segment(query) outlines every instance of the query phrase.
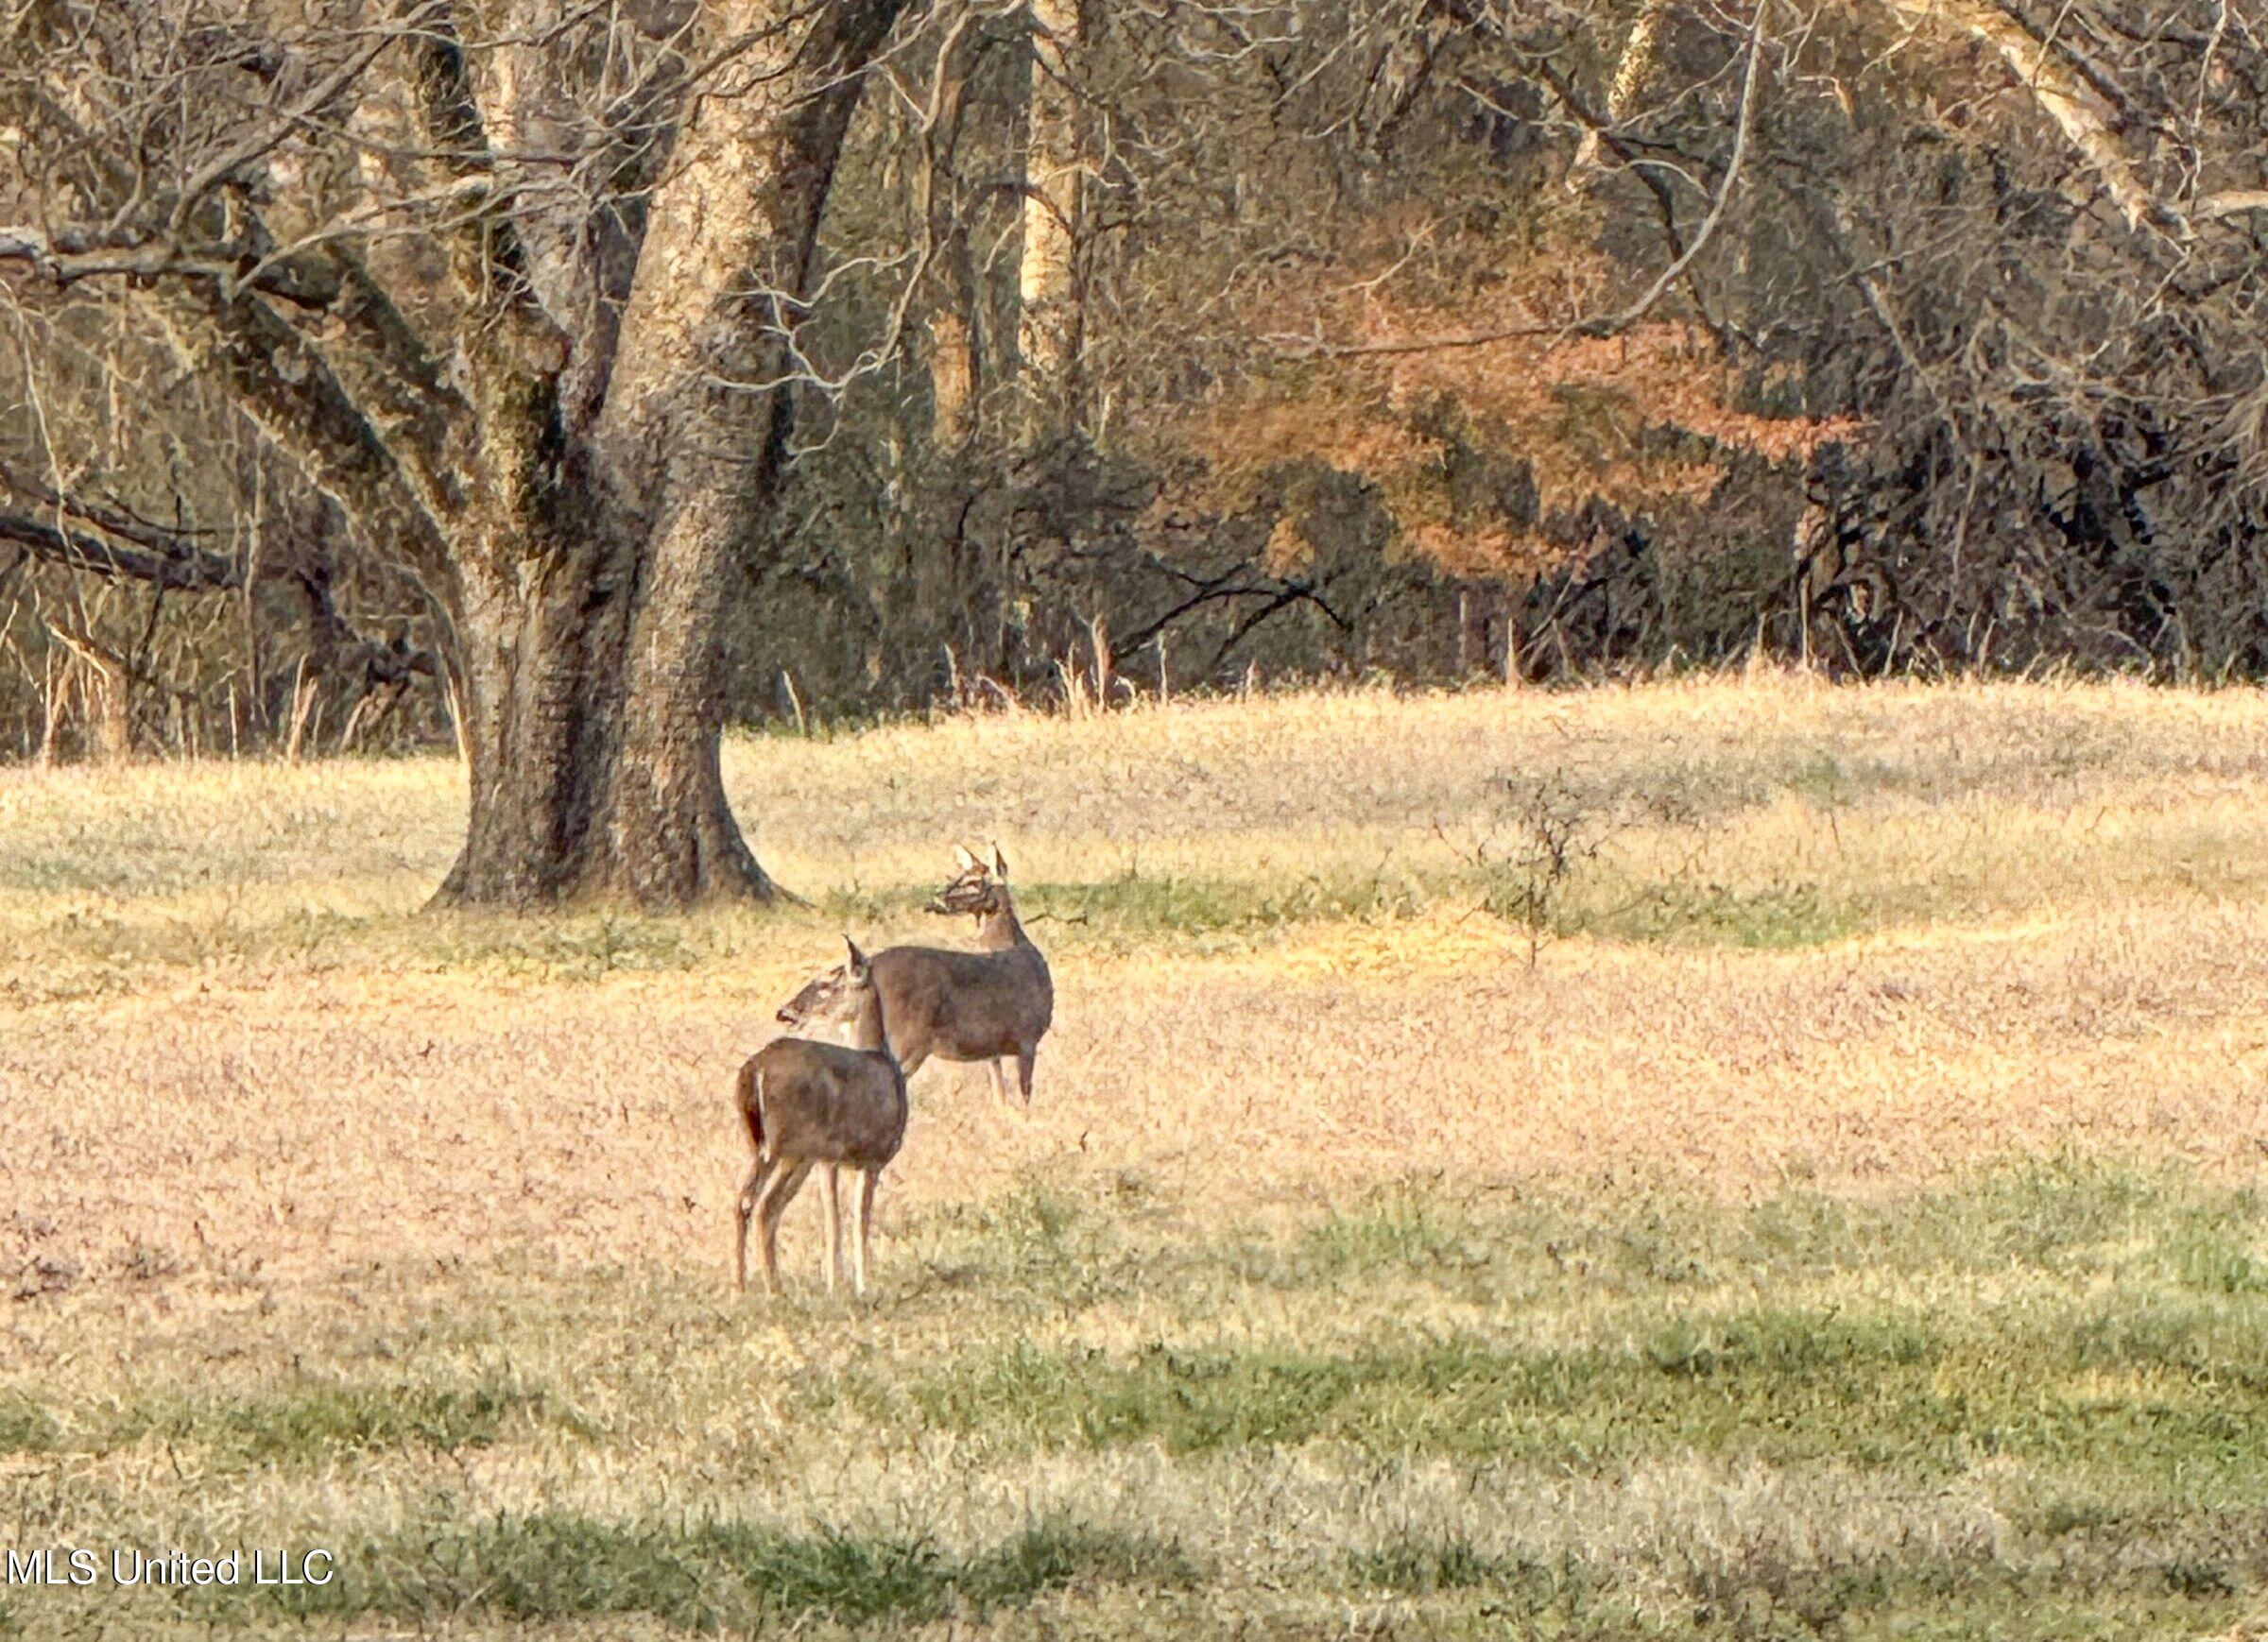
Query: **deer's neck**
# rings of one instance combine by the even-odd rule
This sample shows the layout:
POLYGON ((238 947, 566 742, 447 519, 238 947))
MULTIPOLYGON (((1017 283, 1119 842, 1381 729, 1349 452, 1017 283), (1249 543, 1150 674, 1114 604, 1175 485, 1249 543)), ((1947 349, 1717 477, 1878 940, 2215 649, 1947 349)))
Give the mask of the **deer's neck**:
POLYGON ((847 1036, 849 1047, 866 1052, 887 1052, 886 1024, 878 985, 867 995, 851 1021, 847 1036))
POLYGON ((1012 904, 1005 898, 996 910, 980 915, 977 921, 977 945, 981 950, 1003 950, 1028 944, 1029 939, 1015 913, 1012 904))

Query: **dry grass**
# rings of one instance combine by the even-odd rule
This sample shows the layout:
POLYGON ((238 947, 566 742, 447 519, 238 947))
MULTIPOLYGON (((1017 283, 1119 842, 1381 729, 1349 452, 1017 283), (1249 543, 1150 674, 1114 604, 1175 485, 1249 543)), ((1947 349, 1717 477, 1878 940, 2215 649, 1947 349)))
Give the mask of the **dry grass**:
MULTIPOLYGON (((684 919, 419 917, 453 847, 460 787, 440 762, 0 773, 0 1497, 18 1542, 323 1543, 351 1552, 356 1597, 316 1604, 318 1627, 636 1629, 994 1625, 1006 1633, 1435 1633, 1545 1617, 1581 1633, 1863 1633, 1908 1616, 2056 1634, 2234 1624, 2258 1611, 2268 1249, 2250 1193, 2268 1155, 2268 698, 2108 687, 1825 688, 1768 678, 1567 695, 1305 696, 1058 721, 1007 716, 729 747, 728 777, 768 864, 814 907, 684 919), (730 1303, 726 1234, 742 1159, 723 1092, 778 1003, 849 922, 869 941, 950 934, 914 909, 955 839, 997 836, 1007 849, 1062 999, 1029 1116, 994 1111, 974 1069, 925 1071, 905 1155, 885 1185, 876 1305, 730 1303), (1596 852, 1523 899, 1521 844, 1537 782, 1596 852)), ((0 1590, 0 1629, 296 1624, 289 1602, 0 1590)), ((814 1209, 798 1206, 787 1258, 808 1291, 814 1209)))

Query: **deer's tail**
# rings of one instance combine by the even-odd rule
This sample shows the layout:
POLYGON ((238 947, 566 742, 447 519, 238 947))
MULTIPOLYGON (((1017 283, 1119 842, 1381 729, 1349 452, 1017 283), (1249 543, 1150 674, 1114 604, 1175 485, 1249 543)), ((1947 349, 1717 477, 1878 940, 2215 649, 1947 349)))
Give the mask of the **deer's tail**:
POLYGON ((764 1075, 759 1062, 752 1058, 740 1069, 737 1080, 737 1103, 747 1128, 752 1151, 760 1158, 765 1155, 767 1149, 763 1112, 764 1097, 764 1075))

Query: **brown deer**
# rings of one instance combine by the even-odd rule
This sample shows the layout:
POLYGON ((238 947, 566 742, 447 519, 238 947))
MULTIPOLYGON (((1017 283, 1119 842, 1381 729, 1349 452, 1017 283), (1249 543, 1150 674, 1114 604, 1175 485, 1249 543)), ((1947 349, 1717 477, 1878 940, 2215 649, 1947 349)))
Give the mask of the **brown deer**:
POLYGON ((735 1267, 738 1289, 746 1291, 747 1240, 751 1219, 760 1223, 759 1253, 766 1291, 777 1292, 777 1230, 782 1214, 815 1167, 822 1167, 822 1198, 828 1224, 827 1274, 830 1292, 837 1289, 842 1245, 839 1172, 852 1172, 853 1280, 857 1292, 864 1295, 876 1178, 900 1150, 909 1116, 904 1074, 888 1046, 887 1008, 871 962, 847 936, 848 959, 840 970, 851 1031, 849 1047, 790 1036, 775 1038, 747 1061, 738 1075, 736 1098, 755 1158, 739 1198, 735 1267))
MULTIPOLYGON (((955 850, 960 872, 928 906, 932 913, 973 915, 979 950, 964 951, 914 946, 890 948, 874 955, 870 969, 884 1003, 890 1050, 909 1078, 931 1057, 953 1062, 988 1061, 995 1096, 1005 1103, 1005 1060, 1015 1058, 1022 1102, 1030 1103, 1036 1049, 1052 1022, 1054 993, 1048 965, 1017 918, 1007 882, 1007 865, 996 844, 987 863, 964 848, 955 850)), ((839 967, 810 982, 779 1014, 781 1021, 796 1027, 848 1022, 857 1005, 846 968, 839 967)))

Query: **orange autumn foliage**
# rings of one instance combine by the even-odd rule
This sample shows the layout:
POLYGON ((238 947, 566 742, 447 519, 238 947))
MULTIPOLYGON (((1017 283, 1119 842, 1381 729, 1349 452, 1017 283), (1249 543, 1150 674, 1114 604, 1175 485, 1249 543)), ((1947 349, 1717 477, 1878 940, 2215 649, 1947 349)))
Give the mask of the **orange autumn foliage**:
MULTIPOLYGON (((1606 305, 1597 259, 1572 261, 1540 254, 1487 290, 1457 303, 1398 300, 1366 281, 1335 299, 1303 303, 1282 287, 1267 293, 1265 313, 1304 318, 1328 349, 1287 348, 1284 368, 1237 383, 1189 417, 1179 434, 1185 448, 1206 456, 1205 501, 1223 507, 1249 506, 1269 478, 1308 468, 1360 475, 1375 485, 1392 511, 1401 546, 1456 575, 1523 574, 1541 571, 1564 552, 1544 526, 1595 500, 1634 514, 1707 505, 1739 457, 1789 466, 1805 460, 1819 444, 1852 433, 1847 420, 1763 416, 1741 407, 1738 373, 1712 334, 1683 319, 1649 319, 1609 338, 1569 335, 1582 315, 1606 305), (1534 518, 1457 505, 1447 478, 1452 444, 1519 462, 1535 490, 1534 518), (1543 332, 1407 351, 1362 351, 1519 331, 1543 332)), ((1298 542, 1297 528, 1270 539, 1272 560, 1298 542)))

